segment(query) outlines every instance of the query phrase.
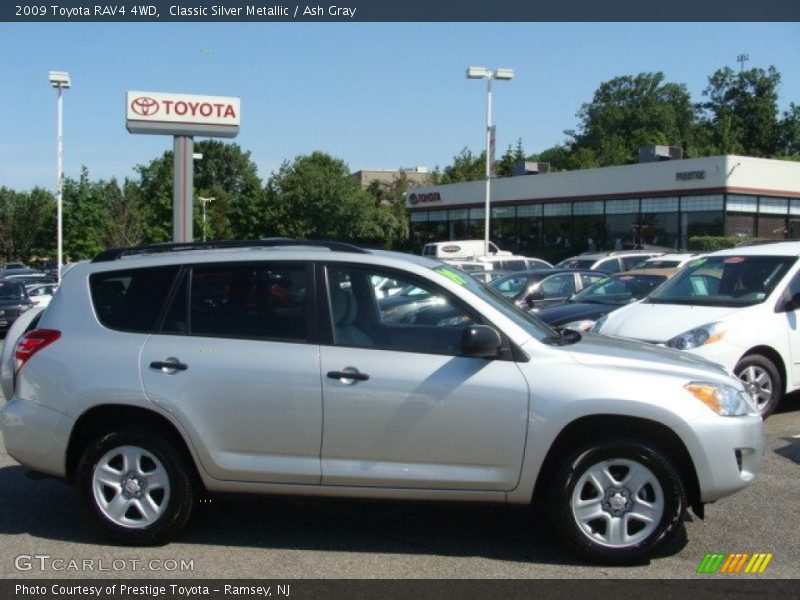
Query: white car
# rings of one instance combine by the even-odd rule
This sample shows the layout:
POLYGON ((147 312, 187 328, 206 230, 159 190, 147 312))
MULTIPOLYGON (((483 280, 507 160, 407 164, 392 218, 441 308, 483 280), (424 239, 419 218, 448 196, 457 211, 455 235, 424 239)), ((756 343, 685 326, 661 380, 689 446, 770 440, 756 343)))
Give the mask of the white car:
POLYGON ((646 259, 635 265, 634 269, 643 270, 670 268, 680 268, 702 255, 698 253, 676 253, 674 254, 666 254, 659 256, 646 259))
POLYGON ((621 308, 596 323, 594 332, 645 341, 690 352, 716 362, 742 379, 764 418, 772 413, 785 393, 800 389, 800 278, 800 242, 781 242, 721 251, 698 258, 686 265, 683 270, 641 302, 621 308))
POLYGON ((34 284, 25 287, 31 300, 38 306, 45 307, 49 305, 50 301, 58 286, 57 284, 34 284))

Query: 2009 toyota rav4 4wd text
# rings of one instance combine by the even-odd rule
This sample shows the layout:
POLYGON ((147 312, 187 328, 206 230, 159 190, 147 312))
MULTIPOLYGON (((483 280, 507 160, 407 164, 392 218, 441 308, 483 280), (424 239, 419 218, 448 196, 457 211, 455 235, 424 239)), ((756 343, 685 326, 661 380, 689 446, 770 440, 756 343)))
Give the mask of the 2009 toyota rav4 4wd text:
POLYGON ((142 247, 108 251, 71 269, 46 311, 12 330, 3 359, 3 434, 8 453, 27 467, 74 482, 94 521, 110 538, 135 545, 167 542, 185 525, 199 493, 229 492, 489 502, 548 505, 556 529, 567 544, 591 561, 622 563, 645 559, 680 530, 688 506, 701 514, 703 507, 750 484, 763 456, 762 420, 740 381, 705 359, 636 342, 552 329, 463 273, 428 258, 361 249, 347 244, 282 240, 251 242, 142 247), (388 278, 418 290, 404 307, 377 294, 373 283, 388 278))

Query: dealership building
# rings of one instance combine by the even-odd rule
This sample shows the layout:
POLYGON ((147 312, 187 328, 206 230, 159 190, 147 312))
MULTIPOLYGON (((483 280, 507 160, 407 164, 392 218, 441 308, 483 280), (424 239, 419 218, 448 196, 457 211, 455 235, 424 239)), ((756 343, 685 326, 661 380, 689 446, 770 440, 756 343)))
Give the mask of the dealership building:
MULTIPOLYGON (((526 255, 556 258, 587 250, 618 249, 649 245, 681 249, 690 248, 690 239, 697 236, 734 236, 743 238, 800 239, 800 162, 795 162, 730 155, 691 159, 659 160, 656 153, 648 162, 630 165, 560 172, 545 172, 493 179, 491 183, 491 239, 502 249, 526 255)), ((419 248, 427 242, 460 239, 484 239, 485 180, 471 182, 411 188, 406 196, 413 242, 419 248)), ((534 169, 546 170, 546 164, 528 163, 534 169)))

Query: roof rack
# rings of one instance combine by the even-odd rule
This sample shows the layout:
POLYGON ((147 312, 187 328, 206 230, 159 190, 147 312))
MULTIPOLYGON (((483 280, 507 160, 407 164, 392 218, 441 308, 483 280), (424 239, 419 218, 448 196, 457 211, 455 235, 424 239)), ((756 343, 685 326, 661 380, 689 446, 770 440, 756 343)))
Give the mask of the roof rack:
POLYGON ((196 242, 147 244, 142 245, 109 249, 101 252, 92 259, 92 263, 113 261, 129 255, 157 253, 179 251, 241 248, 304 246, 308 246, 326 248, 333 251, 368 254, 368 251, 355 245, 342 242, 313 240, 300 240, 288 238, 266 238, 255 240, 228 240, 196 242))

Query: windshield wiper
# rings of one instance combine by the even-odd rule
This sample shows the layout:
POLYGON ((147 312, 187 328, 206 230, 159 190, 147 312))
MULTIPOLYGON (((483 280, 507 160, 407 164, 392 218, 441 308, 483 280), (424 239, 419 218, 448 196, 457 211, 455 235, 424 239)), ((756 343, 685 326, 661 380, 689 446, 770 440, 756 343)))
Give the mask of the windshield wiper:
POLYGON ((555 327, 554 330, 557 335, 543 338, 542 342, 551 345, 561 346, 570 345, 576 343, 582 339, 581 333, 573 330, 560 327, 555 327))

